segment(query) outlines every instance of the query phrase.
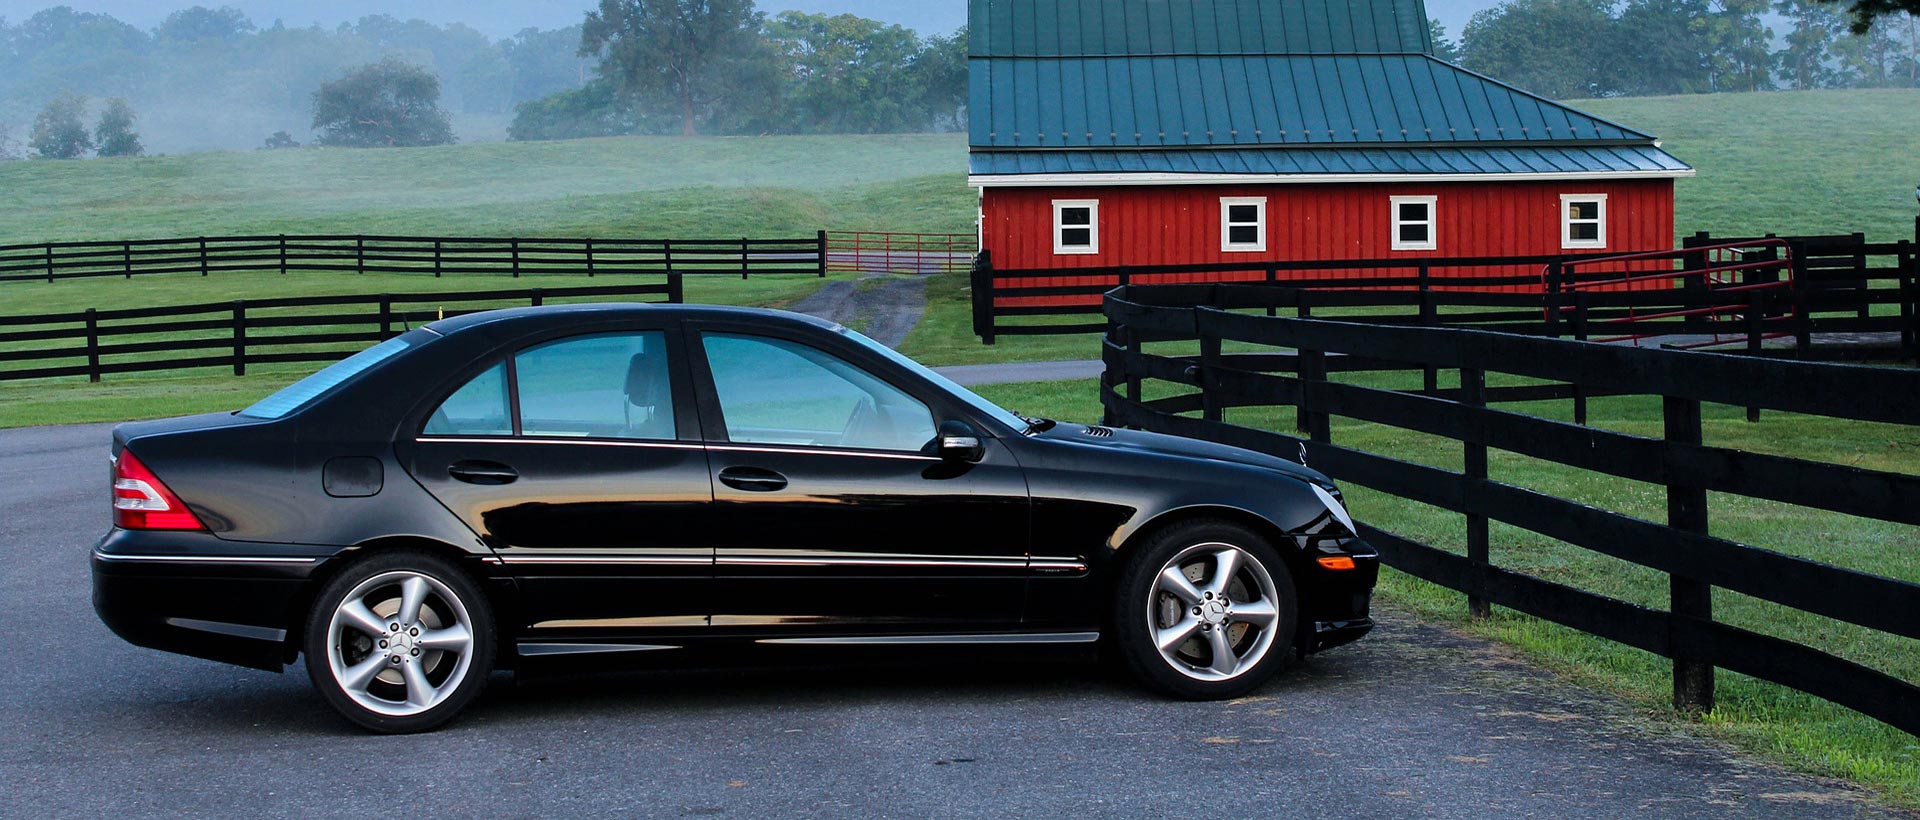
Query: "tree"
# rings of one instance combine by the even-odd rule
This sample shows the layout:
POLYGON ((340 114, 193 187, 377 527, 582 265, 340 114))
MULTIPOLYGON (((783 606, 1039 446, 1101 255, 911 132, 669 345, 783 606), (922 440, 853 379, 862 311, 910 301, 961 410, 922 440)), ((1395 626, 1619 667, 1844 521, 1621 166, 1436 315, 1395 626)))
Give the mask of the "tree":
POLYGON ((1429 35, 1433 50, 1433 54, 1440 59, 1450 62, 1458 63, 1461 58, 1461 54, 1459 46, 1447 37, 1444 26, 1438 18, 1429 19, 1429 35))
POLYGON ((1464 30, 1460 59, 1463 66, 1553 98, 1594 97, 1617 93, 1617 74, 1608 58, 1614 51, 1611 0, 1515 0, 1474 13, 1464 30))
POLYGON ((261 147, 262 150, 276 150, 300 147, 300 143, 288 132, 284 130, 279 130, 270 135, 263 143, 261 147))
POLYGON ((319 145, 353 147, 407 147, 455 143, 448 114, 439 106, 440 84, 438 77, 423 67, 390 57, 380 62, 358 67, 339 79, 322 85, 313 95, 314 112, 312 126, 319 135, 314 142, 319 145))
POLYGON ((16 160, 20 159, 19 147, 12 135, 11 127, 0 122, 0 162, 16 160))
POLYGON ((195 6, 169 14, 155 33, 160 39, 178 42, 196 42, 204 40, 231 42, 254 32, 256 28, 250 19, 239 9, 230 6, 217 9, 210 9, 203 6, 195 6))
POLYGON ((1782 38, 1783 48, 1774 54, 1776 74, 1794 88, 1805 89, 1837 87, 1843 80, 1843 72, 1834 65, 1834 45, 1846 27, 1846 21, 1827 6, 1807 0, 1778 0, 1774 10, 1792 26, 1782 38))
POLYGON ((926 127, 932 116, 912 71, 922 49, 916 34, 907 29, 847 14, 834 15, 782 12, 768 27, 768 37, 782 55, 793 80, 787 94, 796 131, 820 133, 886 133, 926 127))
POLYGON ((98 155, 102 157, 128 157, 141 156, 145 150, 134 127, 136 116, 126 99, 115 97, 107 100, 94 132, 98 155))
POLYGON ((1628 0, 1618 18, 1615 37, 1621 48, 1615 53, 1631 55, 1617 61, 1615 86, 1629 94, 1675 94, 1771 88, 1769 43, 1771 33, 1758 18, 1765 6, 1755 0, 1628 0))
POLYGON ((580 55, 602 57, 599 72, 625 97, 636 99, 665 97, 678 107, 682 135, 696 135, 701 124, 714 118, 715 109, 740 93, 739 70, 751 67, 757 53, 764 53, 764 42, 759 33, 764 21, 751 0, 600 0, 598 9, 588 13, 583 26, 580 55))
POLYGON ((29 144, 37 157, 45 159, 74 159, 82 157, 93 148, 93 142, 83 121, 87 100, 68 92, 64 92, 44 106, 36 118, 31 131, 29 144))
POLYGON ((541 99, 557 92, 580 88, 587 83, 590 65, 579 53, 583 27, 575 25, 566 28, 547 31, 531 28, 523 30, 502 45, 512 73, 511 101, 517 104, 541 99))
POLYGON ((1920 15, 1920 0, 1818 0, 1816 1, 1836 6, 1846 5, 1852 19, 1851 30, 1857 35, 1866 33, 1880 17, 1901 14, 1920 15))
POLYGON ((951 36, 936 35, 927 38, 913 64, 913 72, 925 106, 933 115, 932 126, 936 129, 964 130, 969 96, 968 29, 963 27, 951 36))
POLYGON ((641 129, 631 105, 620 101, 611 81, 597 78, 582 88, 559 91, 540 99, 521 103, 515 107, 515 116, 508 129, 508 139, 516 141, 556 140, 625 135, 636 133, 641 129))

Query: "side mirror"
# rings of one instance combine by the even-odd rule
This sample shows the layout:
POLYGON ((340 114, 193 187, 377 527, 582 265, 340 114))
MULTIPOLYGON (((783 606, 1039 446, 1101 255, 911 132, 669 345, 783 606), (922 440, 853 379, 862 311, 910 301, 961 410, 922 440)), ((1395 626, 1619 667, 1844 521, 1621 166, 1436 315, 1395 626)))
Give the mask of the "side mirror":
POLYGON ((985 448, 982 440, 974 429, 964 422, 957 420, 949 420, 941 424, 939 428, 936 447, 938 456, 945 461, 975 463, 984 458, 985 448))

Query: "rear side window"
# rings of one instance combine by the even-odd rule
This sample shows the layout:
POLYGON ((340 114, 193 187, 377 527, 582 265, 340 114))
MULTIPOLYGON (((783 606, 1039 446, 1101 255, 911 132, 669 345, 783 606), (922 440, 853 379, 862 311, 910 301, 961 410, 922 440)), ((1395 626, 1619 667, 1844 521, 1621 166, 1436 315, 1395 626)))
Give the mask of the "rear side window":
POLYGON ((429 435, 509 435, 671 440, 677 437, 668 357, 663 332, 654 331, 574 337, 529 348, 482 373, 455 392, 435 410, 423 432, 429 435), (508 408, 517 403, 519 430, 508 408))
POLYGON ((411 345, 402 338, 396 337, 380 343, 323 369, 265 398, 241 411, 239 415, 264 419, 278 419, 302 408, 324 393, 381 362, 406 350, 411 345))
POLYGON ((663 332, 639 332, 576 337, 536 347, 517 354, 514 361, 522 434, 530 436, 579 436, 638 439, 674 439, 676 434, 668 364, 663 332))
POLYGON ((512 435, 505 363, 489 368, 462 387, 440 405, 431 416, 424 432, 429 435, 512 435))

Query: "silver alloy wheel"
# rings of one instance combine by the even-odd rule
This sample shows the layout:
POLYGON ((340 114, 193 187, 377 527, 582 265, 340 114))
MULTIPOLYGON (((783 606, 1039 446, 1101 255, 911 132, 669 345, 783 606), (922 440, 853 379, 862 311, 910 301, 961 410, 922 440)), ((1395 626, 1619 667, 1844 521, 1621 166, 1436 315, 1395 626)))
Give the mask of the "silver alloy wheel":
POLYGON ((1148 629, 1162 658, 1175 670, 1195 680, 1214 682, 1232 679, 1257 665, 1273 647, 1279 614, 1274 583, 1266 567, 1251 553, 1228 543, 1208 542, 1186 547, 1163 566, 1153 584, 1147 609, 1148 629))
POLYGON ((392 570, 367 579, 352 588, 335 610, 328 627, 328 662, 335 681, 356 704, 373 712, 390 717, 407 717, 427 712, 450 696, 466 678, 473 657, 473 626, 467 607, 445 583, 425 573, 392 570))

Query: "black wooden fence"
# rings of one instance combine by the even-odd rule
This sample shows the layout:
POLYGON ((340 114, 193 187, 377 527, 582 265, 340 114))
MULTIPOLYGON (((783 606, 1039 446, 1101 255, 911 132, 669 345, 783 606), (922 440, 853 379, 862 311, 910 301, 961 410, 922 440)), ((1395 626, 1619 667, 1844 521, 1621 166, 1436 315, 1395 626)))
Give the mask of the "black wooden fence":
POLYGON ((71 312, 25 316, 0 316, 0 381, 39 378, 86 376, 93 382, 108 374, 220 367, 242 376, 250 364, 333 361, 367 345, 444 316, 523 305, 539 306, 551 300, 602 300, 617 297, 633 300, 681 302, 682 278, 676 273, 662 283, 450 292, 373 294, 238 300, 200 304, 71 312))
POLYGON ((1574 338, 1643 335, 1648 327, 1669 333, 1792 338, 1797 353, 1811 356, 1816 336, 1838 333, 1889 333, 1911 354, 1920 335, 1920 264, 1914 242, 1868 243, 1862 235, 1726 239, 1697 234, 1660 258, 1596 266, 1591 260, 1619 258, 1615 255, 1590 255, 1380 259, 1058 269, 996 270, 984 251, 971 272, 974 332, 989 345, 1000 335, 1101 333, 1099 295, 1114 287, 1194 281, 1241 281, 1330 293, 1367 293, 1348 303, 1330 297, 1327 308, 1403 306, 1428 325, 1497 327, 1505 331, 1574 338), (1650 280, 1607 289, 1625 273, 1648 275, 1650 280), (1709 255, 1734 251, 1731 260, 1713 261, 1709 255), (1712 279, 1736 280, 1732 287, 1713 287, 1712 279), (1671 274, 1672 282, 1651 282, 1654 274, 1671 274))
POLYGON ((1709 491, 1920 526, 1920 476, 1703 445, 1700 406, 1706 402, 1920 427, 1920 371, 1639 348, 1463 329, 1394 326, 1243 312, 1294 308, 1301 291, 1221 284, 1208 292, 1140 286, 1116 289, 1103 300, 1108 323, 1102 395, 1108 423, 1207 439, 1294 459, 1304 446, 1310 464, 1338 479, 1461 514, 1467 525, 1466 555, 1455 554, 1369 524, 1360 528, 1391 567, 1468 594, 1476 615, 1494 603, 1673 659, 1676 705, 1711 709, 1716 666, 1768 680, 1839 703, 1909 732, 1920 734, 1920 686, 1814 648, 1713 620, 1714 587, 1903 638, 1920 638, 1920 585, 1764 550, 1711 535, 1708 514, 1709 491), (1501 568, 1487 529, 1494 520, 1668 574, 1669 609, 1652 609, 1501 568), (1664 486, 1669 514, 1663 525, 1488 478, 1488 449, 1498 449, 1580 470, 1664 486), (1664 408, 1664 436, 1630 435, 1489 407, 1532 388, 1489 388, 1489 373, 1547 381, 1547 386, 1660 397, 1664 408), (1329 419, 1336 415, 1457 441, 1463 449, 1463 470, 1456 472, 1333 443, 1329 419), (1295 407, 1299 436, 1224 421, 1226 409, 1263 406, 1295 407), (1423 372, 1425 389, 1389 390, 1331 379, 1332 372, 1423 372), (1156 355, 1147 346, 1170 340, 1197 342, 1199 355, 1156 355), (1158 392, 1187 389, 1166 398, 1142 399, 1146 382, 1158 392), (1457 386, 1436 387, 1434 372, 1457 376, 1457 386))
POLYGON ((769 274, 827 274, 827 238, 824 230, 812 237, 793 239, 696 239, 495 238, 344 235, 205 237, 94 242, 63 242, 0 246, 0 281, 53 281, 76 278, 246 271, 281 273, 308 271, 432 275, 493 275, 512 276, 562 275, 769 274))

